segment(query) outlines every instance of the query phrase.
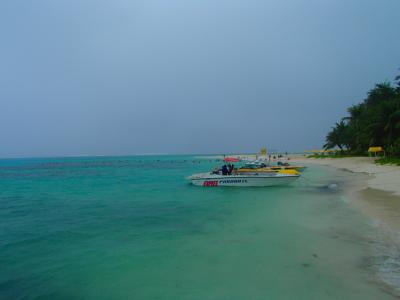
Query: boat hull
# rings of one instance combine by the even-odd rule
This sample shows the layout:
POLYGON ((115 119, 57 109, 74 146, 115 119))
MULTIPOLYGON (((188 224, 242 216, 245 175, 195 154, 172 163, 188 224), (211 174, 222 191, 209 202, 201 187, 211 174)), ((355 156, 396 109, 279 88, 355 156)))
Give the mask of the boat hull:
POLYGON ((287 185, 292 183, 300 177, 297 175, 283 175, 275 173, 272 175, 248 175, 244 176, 242 175, 229 175, 231 176, 214 175, 210 174, 197 176, 195 175, 188 178, 192 181, 192 185, 209 187, 224 186, 252 187, 257 187, 278 186, 287 185))

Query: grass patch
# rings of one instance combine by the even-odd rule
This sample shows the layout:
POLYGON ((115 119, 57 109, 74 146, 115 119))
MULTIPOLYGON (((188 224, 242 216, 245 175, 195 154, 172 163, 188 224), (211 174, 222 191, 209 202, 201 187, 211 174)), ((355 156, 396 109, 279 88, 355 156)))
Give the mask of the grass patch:
POLYGON ((400 158, 396 158, 382 157, 384 158, 380 158, 374 161, 378 164, 379 164, 383 165, 388 164, 400 166, 400 158))

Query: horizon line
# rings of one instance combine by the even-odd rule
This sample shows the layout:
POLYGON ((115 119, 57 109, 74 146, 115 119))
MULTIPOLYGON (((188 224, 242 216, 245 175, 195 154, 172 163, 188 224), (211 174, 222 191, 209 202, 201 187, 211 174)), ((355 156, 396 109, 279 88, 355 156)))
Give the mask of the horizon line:
MULTIPOLYGON (((227 152, 223 153, 151 153, 129 154, 119 154, 105 155, 101 154, 97 155, 84 154, 72 155, 59 155, 49 156, 45 155, 41 156, 18 156, 0 157, 0 160, 17 159, 35 159, 56 158, 81 158, 100 157, 98 158, 105 157, 121 157, 144 156, 176 156, 183 155, 181 156, 190 155, 196 155, 200 156, 205 155, 260 155, 260 153, 252 153, 246 152, 248 153, 232 152, 227 152)), ((274 151, 270 153, 283 153, 287 152, 289 154, 297 154, 305 152, 303 151, 274 151)))

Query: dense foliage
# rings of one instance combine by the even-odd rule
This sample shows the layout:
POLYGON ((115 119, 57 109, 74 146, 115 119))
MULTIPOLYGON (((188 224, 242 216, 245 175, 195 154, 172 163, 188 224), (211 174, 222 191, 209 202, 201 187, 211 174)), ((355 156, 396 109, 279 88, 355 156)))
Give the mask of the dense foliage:
POLYGON ((326 137, 326 143, 323 148, 329 149, 337 147, 341 150, 346 150, 350 153, 355 154, 365 154, 370 146, 383 146, 389 156, 400 156, 400 75, 396 77, 396 84, 394 86, 388 82, 377 84, 374 88, 369 91, 366 99, 362 103, 351 106, 348 110, 349 116, 336 123, 326 137))

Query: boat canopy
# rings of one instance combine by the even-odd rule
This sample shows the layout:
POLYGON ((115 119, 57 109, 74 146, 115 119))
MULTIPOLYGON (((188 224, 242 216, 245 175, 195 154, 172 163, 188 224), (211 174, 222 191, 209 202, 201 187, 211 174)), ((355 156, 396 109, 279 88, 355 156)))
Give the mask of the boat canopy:
POLYGON ((383 147, 379 146, 371 146, 373 147, 369 147, 368 152, 384 152, 384 151, 383 147))
POLYGON ((240 159, 239 158, 231 157, 225 157, 224 160, 226 162, 240 162, 240 159))

